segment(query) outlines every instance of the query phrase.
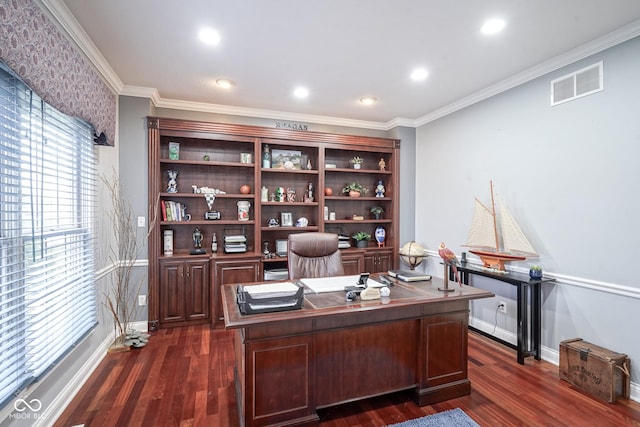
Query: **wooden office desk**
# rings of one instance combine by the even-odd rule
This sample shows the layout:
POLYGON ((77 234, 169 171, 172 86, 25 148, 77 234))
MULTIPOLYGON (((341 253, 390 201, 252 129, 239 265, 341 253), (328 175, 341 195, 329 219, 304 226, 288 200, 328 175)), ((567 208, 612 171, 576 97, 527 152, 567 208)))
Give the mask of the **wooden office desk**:
POLYGON ((406 389, 415 389, 414 399, 421 406, 469 394, 470 382, 467 376, 467 350, 468 300, 494 296, 490 292, 466 286, 456 288, 455 292, 443 293, 436 288, 443 285, 442 280, 435 278, 431 281, 410 283, 398 282, 391 288, 391 296, 380 300, 346 302, 344 292, 336 292, 305 295, 304 308, 300 310, 263 314, 241 315, 235 300, 236 285, 223 285, 223 304, 225 327, 236 330, 234 343, 236 356, 235 377, 241 426, 292 425, 318 425, 319 419, 315 409, 406 389))

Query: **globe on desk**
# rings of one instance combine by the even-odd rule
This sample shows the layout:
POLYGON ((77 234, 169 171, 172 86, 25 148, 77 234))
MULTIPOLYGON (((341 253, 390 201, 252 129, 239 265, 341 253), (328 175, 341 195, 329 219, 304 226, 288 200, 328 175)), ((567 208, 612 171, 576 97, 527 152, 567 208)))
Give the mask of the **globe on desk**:
POLYGON ((417 265, 420 265, 426 256, 425 253, 424 248, 419 244, 414 241, 411 241, 402 246, 402 247, 399 251, 400 259, 404 262, 409 265, 411 270, 414 270, 417 265))

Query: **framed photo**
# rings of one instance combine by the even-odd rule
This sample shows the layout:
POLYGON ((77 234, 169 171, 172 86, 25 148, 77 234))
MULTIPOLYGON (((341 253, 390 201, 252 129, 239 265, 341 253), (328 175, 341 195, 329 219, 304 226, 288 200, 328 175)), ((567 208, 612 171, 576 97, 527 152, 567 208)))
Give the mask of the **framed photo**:
POLYGON ((272 168, 279 169, 302 170, 302 160, 301 151, 289 150, 272 149, 271 155, 272 161, 272 168))
POLYGON ((281 215, 281 226, 286 227, 292 227, 293 225, 292 217, 292 213, 288 212, 282 212, 281 215))
POLYGON ((281 256, 287 256, 288 245, 288 241, 285 239, 277 239, 275 243, 276 243, 276 255, 281 256))

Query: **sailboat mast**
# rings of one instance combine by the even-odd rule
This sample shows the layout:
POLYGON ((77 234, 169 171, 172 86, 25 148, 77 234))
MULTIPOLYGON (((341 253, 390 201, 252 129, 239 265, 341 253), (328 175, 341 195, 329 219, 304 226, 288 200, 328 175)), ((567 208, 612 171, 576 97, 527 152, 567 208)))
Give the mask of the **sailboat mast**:
POLYGON ((492 180, 490 180, 491 199, 491 203, 493 220, 493 224, 495 237, 496 247, 496 252, 499 252, 499 245, 497 223, 495 208, 494 196, 492 180))

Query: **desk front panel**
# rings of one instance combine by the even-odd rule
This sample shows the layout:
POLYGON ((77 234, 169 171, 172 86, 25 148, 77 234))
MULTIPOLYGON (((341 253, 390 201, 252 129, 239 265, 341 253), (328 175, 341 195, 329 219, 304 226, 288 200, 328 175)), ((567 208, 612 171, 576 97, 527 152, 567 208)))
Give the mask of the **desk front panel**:
POLYGON ((317 406, 321 407, 360 398, 386 393, 391 391, 415 387, 417 381, 416 362, 416 352, 419 324, 415 319, 382 324, 344 329, 315 335, 316 386, 317 394, 317 406))
POLYGON ((319 408, 405 389, 415 389, 415 399, 421 406, 470 393, 470 383, 467 377, 467 342, 468 300, 476 298, 491 297, 491 293, 465 286, 447 294, 438 293, 437 288, 441 283, 398 284, 392 288, 392 298, 384 300, 345 302, 343 292, 305 295, 304 308, 296 311, 243 316, 239 314, 234 298, 235 287, 224 286, 225 320, 227 327, 236 329, 236 381, 243 424, 248 426, 285 425, 317 425, 319 420, 315 411, 319 408))

